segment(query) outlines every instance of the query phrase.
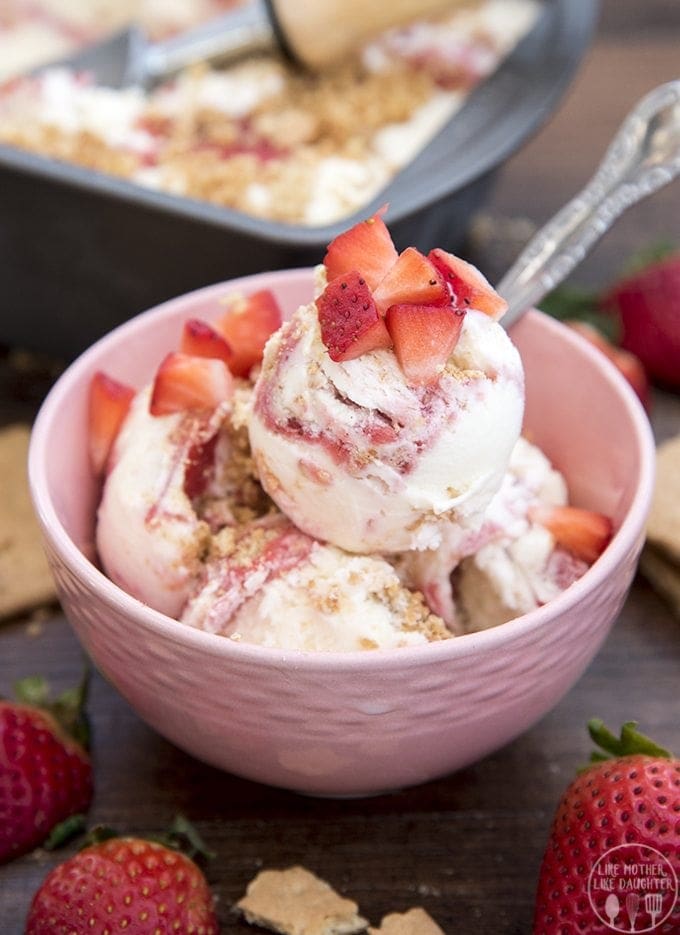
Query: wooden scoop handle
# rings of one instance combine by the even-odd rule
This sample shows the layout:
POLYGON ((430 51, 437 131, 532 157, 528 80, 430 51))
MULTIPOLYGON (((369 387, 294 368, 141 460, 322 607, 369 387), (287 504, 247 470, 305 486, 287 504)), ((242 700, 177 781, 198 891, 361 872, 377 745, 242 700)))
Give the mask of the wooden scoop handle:
POLYGON ((339 60, 376 34, 393 26, 440 13, 454 5, 454 0, 358 0, 313 0, 307 3, 296 0, 269 0, 275 21, 288 49, 298 61, 310 69, 321 69, 339 60))

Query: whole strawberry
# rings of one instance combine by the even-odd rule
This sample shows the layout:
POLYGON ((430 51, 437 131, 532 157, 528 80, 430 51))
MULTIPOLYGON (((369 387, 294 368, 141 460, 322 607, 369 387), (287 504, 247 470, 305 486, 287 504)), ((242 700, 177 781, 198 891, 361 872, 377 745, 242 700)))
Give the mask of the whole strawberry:
POLYGON ((594 765, 581 772, 566 790, 557 810, 540 871, 534 919, 533 935, 605 935, 614 931, 656 931, 671 935, 680 933, 680 905, 677 901, 680 870, 680 761, 635 730, 635 722, 625 723, 618 738, 607 730, 600 721, 594 720, 588 724, 592 739, 613 757, 594 752, 594 765))
POLYGON ((629 276, 614 286, 603 299, 603 304, 606 309, 617 314, 621 324, 621 346, 638 357, 651 377, 673 388, 680 388, 680 253, 676 252, 662 260, 654 263, 629 276))
POLYGON ((26 935, 110 935, 124 931, 140 935, 176 932, 197 935, 216 935, 218 928, 211 893, 204 875, 196 864, 186 856, 161 844, 138 838, 113 838, 86 848, 54 869, 47 877, 33 899, 26 926, 26 935))
POLYGON ((85 747, 85 725, 82 712, 85 693, 85 683, 73 691, 65 693, 50 704, 47 700, 47 685, 41 678, 30 678, 17 684, 17 694, 23 701, 0 701, 0 864, 40 845, 60 822, 89 808, 93 792, 91 763, 85 747), (71 734, 81 737, 79 743, 71 734))

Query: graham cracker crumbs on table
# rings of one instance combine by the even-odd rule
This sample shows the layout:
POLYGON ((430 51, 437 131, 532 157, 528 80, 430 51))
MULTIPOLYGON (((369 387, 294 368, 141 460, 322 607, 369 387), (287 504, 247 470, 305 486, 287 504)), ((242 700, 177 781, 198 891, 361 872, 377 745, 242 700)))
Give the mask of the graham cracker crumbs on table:
POLYGON ((55 587, 42 549, 40 532, 30 499, 27 477, 27 463, 30 429, 27 425, 12 425, 0 431, 0 540, 0 618, 7 617, 56 600, 55 587))
POLYGON ((657 451, 656 466, 657 470, 655 487, 650 514, 647 525, 647 536, 650 543, 667 554, 668 558, 680 565, 680 434, 660 445, 657 451))
POLYGON ((325 882, 301 866, 295 866, 282 870, 268 870, 260 872, 249 884, 245 895, 236 905, 249 923, 262 926, 282 935, 348 935, 366 930, 367 921, 358 915, 358 907, 356 903, 339 895, 325 882))
POLYGON ((369 935, 446 935, 443 931, 423 908, 418 907, 411 909, 404 913, 393 913, 385 916, 382 920, 381 925, 378 929, 370 927, 368 931, 369 935))

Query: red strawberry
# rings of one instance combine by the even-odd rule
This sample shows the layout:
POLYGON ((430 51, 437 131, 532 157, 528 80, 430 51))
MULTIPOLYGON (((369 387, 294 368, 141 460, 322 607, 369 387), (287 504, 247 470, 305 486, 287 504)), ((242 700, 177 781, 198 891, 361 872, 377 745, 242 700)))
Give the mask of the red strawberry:
POLYGON ((635 730, 635 721, 624 724, 619 738, 609 732, 599 720, 592 720, 588 725, 593 740, 615 758, 593 753, 594 764, 578 775, 565 792, 558 806, 540 871, 533 928, 534 935, 605 935, 614 931, 680 932, 680 903, 672 912, 677 896, 677 877, 680 873, 680 761, 635 730))
POLYGON ((104 472, 112 446, 136 392, 132 388, 117 381, 99 370, 94 375, 90 383, 88 417, 88 439, 90 463, 95 474, 99 475, 104 472))
POLYGON ((199 319, 190 319, 185 322, 180 347, 181 353, 193 356, 208 358, 221 359, 228 367, 235 354, 223 336, 207 323, 199 319))
POLYGON ((26 924, 26 935, 89 935, 93 932, 108 935, 124 931, 140 935, 170 932, 216 935, 218 927, 211 894, 205 877, 196 864, 186 856, 160 844, 137 838, 113 838, 86 848, 51 871, 34 897, 26 924))
POLYGON ((450 305, 450 294, 444 279, 431 262, 414 247, 408 247, 401 254, 374 291, 374 300, 379 311, 383 316, 390 306, 404 304, 429 305, 450 305))
POLYGON ((622 325, 621 346, 639 358, 647 371, 652 377, 674 388, 680 388, 680 253, 675 253, 628 277, 614 286, 602 300, 602 304, 608 311, 617 313, 622 325))
POLYGON ((86 732, 82 712, 85 686, 64 694, 50 705, 47 700, 47 685, 42 679, 30 678, 17 684, 17 692, 20 702, 0 701, 0 863, 31 850, 43 842, 54 828, 69 817, 88 810, 92 797, 92 772, 90 760, 85 748, 86 732), (68 727, 80 741, 69 735, 68 727))
POLYGON ((157 416, 194 409, 213 409, 222 402, 231 398, 233 391, 233 378, 223 360, 192 356, 172 351, 162 362, 157 372, 152 391, 149 410, 152 415, 157 416))
POLYGON ((380 215, 380 211, 371 217, 360 222, 350 229, 340 234, 329 244, 324 260, 329 281, 355 270, 359 270, 371 289, 375 289, 390 268, 399 258, 388 230, 380 215))
POLYGON ((228 365, 231 371, 237 377, 247 377, 253 367, 261 361, 265 344, 271 335, 281 326, 282 320, 281 310, 275 297, 270 290, 261 290, 246 297, 240 297, 231 302, 228 311, 215 323, 215 328, 226 340, 234 353, 228 365))
POLYGON ((499 295, 476 267, 446 251, 437 248, 430 251, 429 258, 442 275, 452 291, 455 304, 463 308, 473 308, 486 314, 495 319, 499 319, 507 309, 507 302, 499 295))
POLYGON ((438 378, 458 340, 465 316, 465 311, 447 306, 438 306, 401 304, 392 306, 387 310, 386 325, 394 344, 394 350, 402 370, 408 382, 414 384, 429 384, 438 378))
POLYGON ((649 385, 646 373, 639 359, 634 355, 611 344, 604 335, 588 323, 576 320, 578 321, 564 321, 568 326, 580 334, 603 353, 617 368, 632 387, 647 410, 650 406, 649 385))
POLYGON ((331 358, 336 361, 350 360, 375 349, 390 347, 392 342, 384 322, 378 312, 367 283, 357 271, 351 271, 347 274, 340 276, 330 282, 316 301, 322 338, 331 358))
POLYGON ((581 560, 591 564, 600 556, 612 537, 612 522, 608 517, 596 512, 571 506, 536 506, 530 512, 531 519, 547 528, 552 534, 558 544, 581 560))

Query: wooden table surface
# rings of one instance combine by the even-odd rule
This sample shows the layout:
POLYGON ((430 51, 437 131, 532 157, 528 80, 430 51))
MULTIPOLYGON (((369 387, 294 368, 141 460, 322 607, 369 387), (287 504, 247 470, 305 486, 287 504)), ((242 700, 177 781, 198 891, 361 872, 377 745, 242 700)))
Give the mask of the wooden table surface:
MULTIPOLYGON (((523 935, 529 931, 537 873, 553 810, 560 794, 589 751, 584 726, 588 717, 599 714, 614 725, 632 717, 667 746, 680 750, 678 679, 680 672, 680 623, 643 580, 637 580, 608 641, 586 674, 555 710, 523 737, 477 765, 436 782, 387 796, 351 801, 317 800, 243 781, 206 766, 179 751, 146 727, 111 687, 95 675, 89 707, 93 723, 96 793, 91 822, 112 824, 128 832, 160 831, 179 810, 192 819, 218 856, 207 871, 218 901, 223 932, 253 931, 229 911, 259 868, 303 863, 360 903, 362 912, 377 924, 383 913, 422 904, 450 935, 523 935)), ((553 120, 503 168, 488 210, 543 222, 585 181, 626 111, 647 89, 680 75, 680 12, 676 0, 605 0, 597 38, 576 80, 553 120)), ((73 684, 81 672, 82 653, 64 618, 56 613, 39 628, 22 618, 0 626, 0 693, 6 693, 18 676, 43 671, 58 689, 73 684)), ((586 262, 576 279, 599 285, 613 277, 630 251, 665 236, 680 242, 680 183, 629 211, 586 262)), ((69 848, 53 856, 38 852, 0 869, 0 933, 20 934, 31 897, 51 866, 72 852, 69 848)), ((39 390, 0 381, 0 421, 32 416, 39 390)), ((658 439, 680 432, 680 398, 658 393, 655 399, 654 426, 658 439)))

